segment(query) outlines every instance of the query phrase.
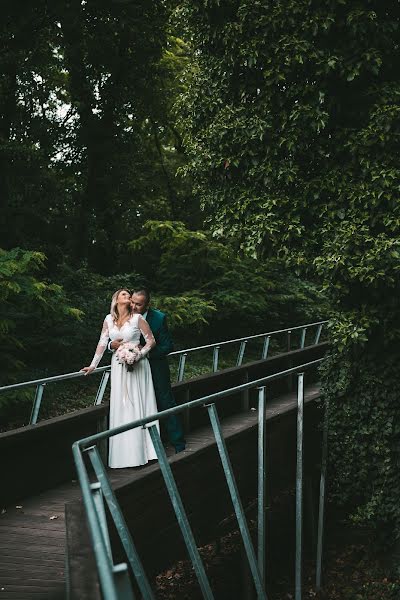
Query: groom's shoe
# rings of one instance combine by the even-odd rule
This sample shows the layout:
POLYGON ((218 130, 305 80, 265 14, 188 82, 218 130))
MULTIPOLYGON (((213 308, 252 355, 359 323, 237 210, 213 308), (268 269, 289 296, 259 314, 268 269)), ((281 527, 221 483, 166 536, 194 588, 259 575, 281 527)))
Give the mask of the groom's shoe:
POLYGON ((175 453, 177 454, 185 450, 186 446, 185 444, 180 444, 175 446, 175 453))

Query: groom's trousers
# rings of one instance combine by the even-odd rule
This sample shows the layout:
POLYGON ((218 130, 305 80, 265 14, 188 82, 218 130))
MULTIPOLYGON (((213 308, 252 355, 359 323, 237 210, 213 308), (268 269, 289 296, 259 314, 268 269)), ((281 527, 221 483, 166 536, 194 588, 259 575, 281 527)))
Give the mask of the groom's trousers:
MULTIPOLYGON (((157 404, 158 410, 162 411, 176 406, 176 402, 172 392, 171 385, 169 365, 166 358, 149 360, 151 369, 157 404)), ((172 415, 163 420, 165 424, 169 441, 174 447, 177 452, 181 451, 185 449, 185 442, 183 429, 180 417, 179 415, 172 415)))

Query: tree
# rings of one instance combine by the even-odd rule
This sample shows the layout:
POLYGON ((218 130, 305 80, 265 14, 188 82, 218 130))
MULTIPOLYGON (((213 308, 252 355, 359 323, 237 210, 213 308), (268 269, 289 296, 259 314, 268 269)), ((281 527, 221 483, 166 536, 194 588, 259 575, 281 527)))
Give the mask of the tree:
POLYGON ((167 308, 166 304, 170 305, 170 312, 172 319, 182 297, 189 299, 187 314, 176 322, 180 334, 192 340, 194 326, 202 323, 207 325, 203 330, 203 335, 212 340, 225 339, 259 333, 283 326, 301 324, 310 319, 322 318, 326 314, 327 306, 317 287, 307 280, 301 280, 295 275, 294 270, 286 267, 281 260, 271 259, 261 261, 248 256, 238 257, 233 246, 216 240, 206 231, 190 230, 184 223, 177 221, 148 221, 143 228, 143 235, 130 243, 131 250, 142 257, 142 264, 148 268, 143 274, 150 285, 156 291, 161 307, 167 308), (166 298, 173 300, 166 303, 166 298))
POLYGON ((70 261, 76 268, 85 263, 103 274, 131 271, 125 244, 139 233, 144 222, 160 213, 169 218, 191 216, 190 185, 175 177, 175 171, 185 160, 171 107, 178 88, 177 82, 185 59, 185 45, 169 28, 170 3, 160 1, 127 3, 102 1, 94 3, 77 0, 66 2, 41 0, 35 3, 6 3, 0 28, 0 174, 0 192, 3 202, 4 217, 0 229, 4 247, 43 251, 48 257, 47 267, 52 278, 59 263, 70 261))
MULTIPOLYGON (((34 363, 33 357, 40 356, 42 361, 62 349, 62 338, 56 335, 57 327, 63 322, 81 318, 82 312, 70 306, 60 286, 37 278, 37 274, 44 270, 45 256, 38 252, 25 251, 16 248, 9 251, 0 249, 0 363, 2 367, 2 385, 13 384, 22 373, 25 367, 34 363)), ((2 395, 0 397, 0 413, 9 404, 20 400, 21 394, 2 395)))
POLYGON ((8 3, 4 6, 0 26, 0 193, 2 204, 2 217, 0 230, 3 248, 23 247, 28 250, 42 249, 52 258, 58 255, 57 244, 63 237, 66 223, 61 222, 60 216, 64 216, 65 195, 59 170, 50 168, 55 155, 62 145, 63 123, 59 113, 62 106, 61 84, 63 80, 59 55, 55 50, 57 46, 57 26, 50 20, 46 2, 33 3, 23 2, 19 3, 8 3))
POLYGON ((400 389, 395 365, 399 363, 400 223, 399 183, 400 49, 398 42, 400 15, 399 3, 392 0, 362 4, 354 0, 263 2, 232 0, 209 2, 184 2, 184 16, 194 55, 187 93, 181 104, 186 116, 186 143, 190 156, 189 171, 215 234, 232 240, 240 249, 260 256, 277 254, 297 269, 319 277, 330 296, 334 312, 331 329, 332 355, 325 368, 325 394, 330 403, 331 453, 337 496, 352 504, 358 518, 400 537, 400 511, 397 500, 400 488, 397 463, 400 414, 400 389))

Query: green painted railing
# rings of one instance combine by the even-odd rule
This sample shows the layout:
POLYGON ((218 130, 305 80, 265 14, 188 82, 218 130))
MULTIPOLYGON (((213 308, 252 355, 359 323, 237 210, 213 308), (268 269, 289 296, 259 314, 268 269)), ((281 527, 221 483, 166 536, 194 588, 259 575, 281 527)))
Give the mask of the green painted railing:
MULTIPOLYGON (((297 400, 296 513, 295 600, 301 600, 302 570, 302 550, 303 440, 304 372, 320 364, 323 359, 318 359, 278 373, 206 396, 116 428, 81 439, 73 444, 73 454, 80 484, 103 597, 105 600, 130 599, 134 597, 129 578, 129 567, 134 577, 143 598, 153 600, 154 594, 110 483, 106 469, 97 448, 98 443, 113 436, 138 427, 147 427, 151 436, 168 493, 204 598, 210 600, 214 598, 193 534, 183 503, 156 426, 153 421, 164 419, 171 415, 202 406, 207 408, 226 480, 232 500, 258 599, 266 599, 265 560, 266 532, 265 528, 266 450, 266 386, 272 381, 298 373, 297 400), (258 515, 257 554, 253 547, 246 518, 219 420, 216 403, 223 398, 258 387, 258 515), (104 505, 104 500, 107 505, 112 519, 126 553, 129 565, 125 563, 114 565, 104 505), (97 480, 90 479, 83 455, 87 453, 97 480)), ((317 586, 320 586, 322 551, 324 503, 324 487, 326 464, 324 459, 321 475, 317 555, 317 586)), ((324 434, 322 454, 326 458, 326 438, 324 434)))
MULTIPOLYGON (((248 342, 252 341, 263 340, 263 344, 260 359, 268 359, 271 338, 284 335, 285 339, 285 352, 295 349, 293 342, 293 332, 299 332, 299 349, 306 348, 306 338, 309 338, 307 347, 318 344, 326 321, 317 322, 249 336, 176 351, 169 354, 170 359, 178 358, 177 381, 180 382, 184 380, 187 358, 190 354, 206 350, 213 350, 211 368, 213 373, 219 370, 220 347, 239 344, 236 366, 242 366, 248 342)), ((29 424, 36 424, 38 419, 44 390, 46 385, 85 376, 82 371, 78 371, 9 385, 0 387, 0 393, 8 392, 32 386, 36 387, 29 424)), ((101 405, 110 376, 110 364, 95 369, 94 373, 101 373, 102 377, 99 385, 94 403, 96 405, 101 405)))
POLYGON ((183 381, 188 355, 192 353, 207 350, 213 350, 212 359, 212 372, 218 371, 220 352, 220 348, 232 345, 239 344, 239 347, 236 362, 236 366, 241 366, 243 362, 248 343, 262 339, 263 343, 260 359, 267 359, 270 348, 270 342, 272 337, 284 336, 284 341, 285 351, 289 351, 295 349, 293 342, 293 333, 299 332, 300 336, 298 341, 300 350, 305 348, 307 335, 309 339, 307 346, 315 345, 319 343, 323 327, 329 321, 321 321, 302 325, 244 337, 181 350, 170 353, 168 357, 179 357, 179 363, 177 373, 177 382, 183 381))

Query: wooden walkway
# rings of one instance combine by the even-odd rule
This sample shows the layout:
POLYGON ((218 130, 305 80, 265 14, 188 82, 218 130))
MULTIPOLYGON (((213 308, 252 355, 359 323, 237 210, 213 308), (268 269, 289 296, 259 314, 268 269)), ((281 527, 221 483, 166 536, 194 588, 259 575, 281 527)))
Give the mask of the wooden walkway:
MULTIPOLYGON (((80 487, 76 481, 71 481, 34 497, 28 498, 13 506, 8 507, 0 517, 0 600, 24 600, 33 599, 60 600, 65 598, 65 544, 66 538, 64 509, 65 503, 80 498, 80 487)), ((175 456, 171 449, 167 451, 172 461, 189 460, 194 453, 215 442, 210 426, 195 431, 187 436, 187 450, 175 456)), ((257 421, 257 411, 251 411, 226 418, 222 423, 225 435, 233 435, 243 429, 253 427, 257 421)), ((144 467, 110 471, 111 482, 116 485, 142 477, 160 468, 155 462, 144 467)), ((294 394, 288 394, 270 402, 267 411, 267 420, 272 419, 295 409, 296 401, 294 394)), ((319 387, 315 385, 306 389, 306 403, 314 400, 319 394, 319 387)))

